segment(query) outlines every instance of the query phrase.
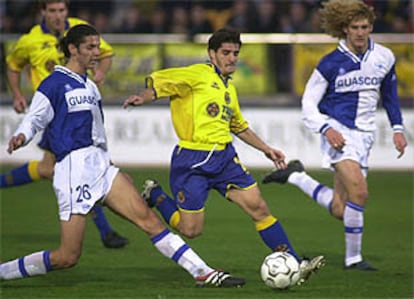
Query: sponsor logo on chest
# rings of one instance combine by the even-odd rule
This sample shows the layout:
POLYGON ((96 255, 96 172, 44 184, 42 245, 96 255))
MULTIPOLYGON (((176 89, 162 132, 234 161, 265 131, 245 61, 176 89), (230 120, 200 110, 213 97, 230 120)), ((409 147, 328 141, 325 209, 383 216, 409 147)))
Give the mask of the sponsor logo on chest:
POLYGON ((379 88, 383 78, 377 74, 367 74, 366 72, 358 71, 353 71, 345 74, 341 74, 336 78, 335 83, 335 92, 346 92, 364 90, 371 89, 375 89, 379 88))
POLYGON ((98 106, 98 102, 96 96, 87 89, 85 88, 77 88, 66 92, 65 96, 69 112, 73 112, 87 110, 91 110, 98 106))

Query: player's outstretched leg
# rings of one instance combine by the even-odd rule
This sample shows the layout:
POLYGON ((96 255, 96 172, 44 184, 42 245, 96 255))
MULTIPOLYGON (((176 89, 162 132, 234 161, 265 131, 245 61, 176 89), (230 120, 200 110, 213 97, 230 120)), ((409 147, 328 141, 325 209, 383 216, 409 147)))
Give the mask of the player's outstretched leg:
POLYGON ((37 252, 6 262, 0 264, 0 281, 5 280, 11 280, 23 278, 27 278, 33 276, 43 275, 52 270, 50 259, 50 251, 46 251, 37 252))
POLYGON ((30 162, 14 168, 7 172, 0 175, 0 188, 4 188, 18 186, 30 183, 41 179, 41 178, 37 170, 38 165, 40 161, 30 161, 30 162))
POLYGON ((288 163, 287 168, 282 170, 276 170, 266 175, 265 176, 262 181, 265 184, 272 182, 283 184, 288 183, 297 187, 312 199, 319 205, 324 208, 334 217, 338 219, 343 219, 339 209, 332 209, 334 196, 334 190, 331 188, 319 182, 306 173, 302 162, 298 160, 293 160, 288 163))
POLYGON ((228 273, 221 270, 216 270, 207 265, 195 251, 178 235, 171 232, 166 228, 165 230, 151 238, 151 240, 156 248, 165 256, 171 259, 186 270, 192 275, 196 282, 196 287, 242 287, 245 283, 245 279, 234 277, 228 273))
POLYGON ((302 172, 304 171, 304 167, 300 160, 293 160, 288 163, 288 164, 286 169, 275 170, 265 175, 265 177, 261 181, 265 184, 272 182, 278 183, 280 184, 284 184, 287 182, 290 175, 295 172, 302 172))

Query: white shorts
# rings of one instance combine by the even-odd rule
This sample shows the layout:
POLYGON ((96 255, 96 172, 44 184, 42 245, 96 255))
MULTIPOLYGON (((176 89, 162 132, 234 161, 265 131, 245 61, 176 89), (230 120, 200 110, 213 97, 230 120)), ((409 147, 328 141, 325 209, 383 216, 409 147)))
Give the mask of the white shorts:
POLYGON ((109 154, 102 149, 93 146, 73 151, 62 160, 55 165, 54 171, 53 186, 58 200, 60 220, 69 221, 71 214, 78 214, 87 215, 97 201, 103 200, 111 188, 113 181, 119 170, 118 168, 110 164, 109 154))
POLYGON ((365 132, 354 129, 350 129, 335 120, 331 119, 328 122, 330 126, 341 133, 345 140, 345 146, 340 150, 333 148, 329 143, 325 135, 321 135, 321 150, 323 158, 322 159, 322 167, 327 168, 332 170, 332 164, 348 159, 356 161, 360 165, 364 175, 366 176, 368 168, 368 158, 374 142, 374 132, 365 132))

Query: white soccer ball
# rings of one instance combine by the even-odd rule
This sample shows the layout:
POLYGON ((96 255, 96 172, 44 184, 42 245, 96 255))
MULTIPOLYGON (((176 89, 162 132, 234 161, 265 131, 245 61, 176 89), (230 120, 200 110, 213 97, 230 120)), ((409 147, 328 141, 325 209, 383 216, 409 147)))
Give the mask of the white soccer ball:
POLYGON ((274 252, 267 256, 266 256, 261 266, 261 277, 265 284, 271 288, 278 289, 286 289, 296 284, 300 277, 300 269, 298 261, 296 260, 294 256, 286 252, 274 252))

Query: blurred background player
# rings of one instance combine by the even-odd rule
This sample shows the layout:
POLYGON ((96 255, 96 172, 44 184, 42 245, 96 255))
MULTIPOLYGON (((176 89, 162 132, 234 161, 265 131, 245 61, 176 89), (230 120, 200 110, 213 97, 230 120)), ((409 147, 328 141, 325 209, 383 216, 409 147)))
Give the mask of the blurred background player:
MULTIPOLYGON (((61 242, 58 249, 41 251, 7 262, 0 264, 0 280, 9 280, 46 274, 52 270, 65 269, 75 266, 81 256, 82 246, 86 224, 86 216, 95 204, 102 203, 127 220, 134 224, 148 235, 159 252, 174 261, 190 273, 195 280, 197 286, 238 287, 244 285, 245 281, 222 271, 211 268, 177 235, 170 232, 155 213, 148 207, 131 181, 119 172, 119 168, 112 165, 107 148, 107 140, 104 126, 101 96, 97 86, 87 77, 87 70, 93 68, 97 62, 100 52, 100 39, 97 30, 90 25, 82 24, 72 27, 61 41, 61 47, 68 61, 66 66, 56 66, 52 74, 43 80, 33 97, 29 111, 10 140, 8 150, 10 154, 32 140, 36 132, 47 128, 44 134, 50 141, 50 149, 56 157, 56 162, 53 185, 58 200, 61 231, 61 242)), ((137 253, 142 259, 142 252, 137 253)))
MULTIPOLYGON (((41 0, 40 5, 43 21, 39 24, 34 26, 29 33, 20 37, 13 49, 7 56, 7 74, 9 83, 13 96, 13 105, 16 113, 25 113, 28 104, 21 88, 21 76, 26 66, 30 66, 30 74, 33 90, 36 90, 42 80, 52 72, 55 65, 64 65, 64 55, 58 48, 59 39, 63 37, 70 28, 78 24, 82 24, 87 22, 76 18, 68 18, 69 0, 41 0)), ((8 172, 0 175, 0 188, 23 185, 42 179, 52 179, 55 161, 55 157, 49 150, 47 140, 43 137, 38 146, 44 150, 43 160, 39 161, 31 161, 8 172)), ((102 207, 96 206, 91 214, 100 234, 101 239, 105 247, 112 248, 123 248, 129 240, 121 236, 112 229, 104 213, 102 207)), ((99 63, 93 70, 93 79, 98 85, 104 81, 106 72, 110 69, 113 52, 112 47, 101 38, 101 51, 99 63)))
POLYGON ((323 57, 309 79, 302 100, 302 112, 304 124, 309 130, 321 134, 321 146, 323 158, 323 166, 334 171, 334 189, 323 185, 309 176, 300 161, 291 161, 286 169, 276 170, 264 177, 263 182, 290 183, 298 187, 330 212, 332 216, 344 222, 346 251, 344 269, 352 269, 373 271, 378 270, 362 258, 362 238, 364 227, 364 212, 368 197, 368 190, 366 178, 368 169, 368 157, 374 143, 375 117, 378 101, 381 99, 393 130, 393 143, 399 153, 398 158, 403 155, 407 144, 404 134, 403 124, 397 91, 397 80, 395 72, 395 58, 391 50, 374 42, 370 37, 375 17, 372 7, 359 0, 335 0, 323 3, 321 11, 322 25, 328 34, 340 39, 336 50, 323 57))
POLYGON ((194 238, 201 234, 204 226, 205 204, 210 190, 215 189, 224 197, 238 205, 253 221, 258 232, 264 243, 273 251, 288 251, 300 262, 301 274, 300 284, 304 282, 310 275, 324 265, 324 256, 318 256, 309 261, 298 256, 291 245, 280 222, 271 214, 267 205, 261 195, 255 180, 240 161, 232 142, 232 134, 260 151, 273 162, 276 167, 282 169, 286 167, 284 153, 269 146, 249 128, 247 121, 242 116, 235 87, 230 81, 232 75, 236 70, 241 44, 240 33, 227 29, 222 29, 215 32, 208 41, 209 63, 195 64, 185 67, 164 69, 152 73, 147 79, 147 88, 138 95, 132 95, 125 100, 124 107, 140 105, 151 102, 160 97, 170 97, 170 104, 173 123, 179 141, 172 154, 170 174, 170 184, 174 199, 168 196, 154 180, 147 180, 144 189, 143 196, 152 207, 156 207, 168 224, 188 238, 194 238))

